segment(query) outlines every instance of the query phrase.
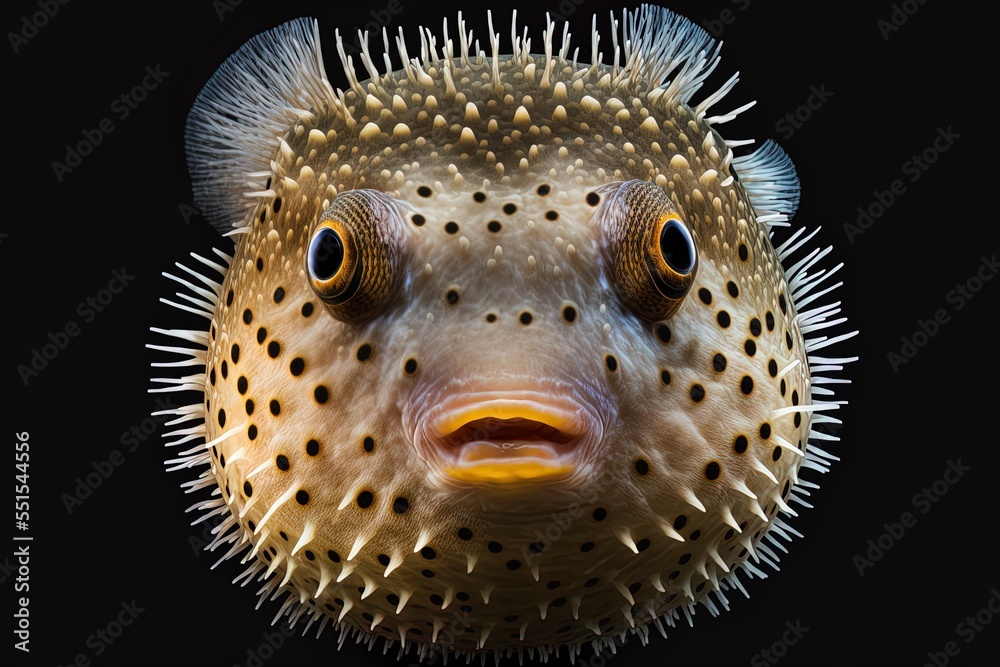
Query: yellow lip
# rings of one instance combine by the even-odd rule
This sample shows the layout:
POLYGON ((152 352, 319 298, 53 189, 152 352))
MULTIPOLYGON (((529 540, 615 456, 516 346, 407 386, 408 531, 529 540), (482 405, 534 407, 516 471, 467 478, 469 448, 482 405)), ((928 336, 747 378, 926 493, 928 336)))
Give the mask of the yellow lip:
POLYGON ((567 475, 573 469, 569 465, 557 463, 546 463, 539 461, 526 461, 504 462, 490 461, 492 462, 469 466, 455 466, 444 469, 446 473, 453 478, 462 481, 480 483, 507 483, 543 479, 567 475))
POLYGON ((438 422, 435 426, 439 436, 452 433, 471 421, 490 418, 505 420, 521 418, 546 424, 561 431, 573 431, 572 425, 567 417, 553 410, 529 401, 497 399, 480 403, 463 410, 456 411, 448 415, 438 422))

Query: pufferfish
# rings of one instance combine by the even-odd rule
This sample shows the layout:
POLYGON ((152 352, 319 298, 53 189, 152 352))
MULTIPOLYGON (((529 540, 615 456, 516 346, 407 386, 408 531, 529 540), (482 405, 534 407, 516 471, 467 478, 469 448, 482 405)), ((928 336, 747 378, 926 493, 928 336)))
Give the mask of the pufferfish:
POLYGON ((715 128, 753 104, 719 115, 707 115, 738 79, 696 102, 692 99, 719 61, 718 44, 700 28, 666 9, 645 6, 612 19, 612 63, 603 63, 595 28, 589 65, 571 51, 568 29, 547 21, 538 54, 513 18, 511 54, 503 55, 492 27, 484 50, 459 16, 456 33, 420 31, 419 55, 412 57, 401 32, 395 43, 403 69, 378 68, 362 33, 359 59, 370 78, 360 81, 337 33, 348 86, 335 90, 326 79, 316 22, 298 19, 258 36, 229 58, 200 93, 187 120, 186 145, 197 204, 216 229, 235 240, 234 254, 195 258, 221 280, 189 269, 177 306, 209 320, 204 329, 153 330, 199 346, 151 346, 183 357, 160 366, 195 367, 193 375, 155 379, 163 391, 198 391, 197 402, 174 411, 173 445, 195 446, 168 461, 170 468, 200 472, 183 487, 212 494, 192 507, 217 522, 213 548, 250 566, 236 581, 261 583, 260 599, 285 597, 276 615, 339 629, 341 638, 427 656, 502 656, 613 648, 617 639, 672 627, 703 604, 713 616, 730 605, 727 595, 775 564, 795 530, 785 520, 815 485, 799 478, 804 468, 824 472, 835 457, 813 444, 836 437, 815 426, 835 422, 831 387, 847 380, 825 377, 854 358, 819 357, 815 352, 853 335, 805 336, 843 323, 838 302, 810 305, 833 289, 819 248, 782 267, 813 236, 800 229, 775 248, 770 238, 799 205, 799 182, 788 156, 772 142, 738 158, 715 128))

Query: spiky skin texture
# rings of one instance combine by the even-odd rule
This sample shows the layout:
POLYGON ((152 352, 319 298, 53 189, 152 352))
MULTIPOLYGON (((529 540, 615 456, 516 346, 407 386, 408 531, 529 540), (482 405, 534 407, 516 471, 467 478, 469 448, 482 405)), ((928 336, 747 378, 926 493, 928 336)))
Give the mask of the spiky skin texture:
POLYGON ((664 92, 635 69, 575 64, 560 56, 530 56, 525 49, 510 57, 439 60, 360 84, 300 114, 280 140, 267 183, 248 214, 210 316, 204 379, 205 454, 192 455, 189 463, 206 463, 223 499, 207 507, 228 518, 221 534, 237 553, 250 546, 248 578, 271 576, 262 593, 290 594, 280 613, 326 615, 344 627, 429 650, 468 653, 606 645, 616 636, 673 621, 699 601, 715 613, 739 571, 764 576, 748 559, 774 564, 777 557, 761 539, 787 535, 780 520, 807 454, 813 401, 806 347, 791 289, 761 215, 778 220, 781 204, 763 213, 734 174, 732 152, 683 91, 664 92), (423 442, 428 413, 465 396, 529 395, 538 400, 571 400, 590 416, 593 435, 569 475, 553 481, 496 485, 456 483, 423 442), (620 231, 615 184, 635 179, 660 185, 692 233, 699 268, 683 304, 668 320, 647 322, 622 302, 602 240, 620 231), (384 309, 368 322, 347 324, 332 316, 311 286, 305 259, 316 223, 341 192, 364 189, 386 193, 380 234, 399 247, 399 288, 384 309))

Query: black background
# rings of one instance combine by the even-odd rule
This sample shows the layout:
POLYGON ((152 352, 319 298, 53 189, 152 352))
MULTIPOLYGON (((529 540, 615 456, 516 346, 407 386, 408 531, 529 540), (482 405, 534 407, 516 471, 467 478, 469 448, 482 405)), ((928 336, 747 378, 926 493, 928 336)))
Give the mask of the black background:
MULTIPOLYGON (((714 0, 671 4, 698 23, 725 18, 723 61, 705 91, 740 69, 743 80, 716 112, 756 99, 757 105, 720 131, 728 138, 777 139, 795 161, 804 188, 797 224, 824 225, 817 242, 836 245, 830 263, 846 262, 839 297, 859 337, 821 354, 855 354, 840 443, 828 448, 842 457, 793 526, 805 533, 769 580, 749 582, 750 599, 731 595, 734 609, 715 620, 700 606, 694 628, 682 627, 644 647, 633 640, 610 661, 637 665, 746 663, 781 637, 787 620, 810 628, 779 665, 921 665, 950 641, 959 642, 955 665, 996 664, 1000 618, 966 644, 955 626, 984 607, 999 583, 997 539, 998 283, 994 278, 959 311, 946 297, 997 251, 996 18, 967 3, 929 0, 885 40, 877 22, 893 12, 889 2, 833 4, 714 0), (917 523, 861 577, 853 560, 906 510, 917 514, 917 523), (911 361, 894 370, 886 358, 940 308, 951 317, 911 361), (906 190, 853 244, 843 228, 898 178, 906 190), (957 460, 972 468, 924 515, 911 500, 957 460), (915 182, 902 165, 949 127, 961 137, 915 182), (833 94, 790 138, 775 124, 808 100, 811 85, 833 94)), ((143 443, 70 515, 61 497, 121 445, 122 433, 143 423, 153 406, 148 387, 151 327, 184 323, 157 299, 175 291, 161 273, 188 254, 227 246, 198 215, 183 215, 192 203, 182 144, 183 121, 194 97, 218 65, 251 36, 296 16, 320 18, 327 65, 334 86, 345 85, 333 47, 333 30, 352 31, 389 3, 244 2, 221 16, 211 3, 74 2, 66 5, 14 53, 7 36, 3 166, 7 201, 0 228, 0 262, 3 272, 4 436, 7 440, 3 503, 12 503, 14 433, 31 432, 31 649, 17 664, 62 665, 82 653, 96 665, 158 664, 243 665, 262 640, 278 604, 254 611, 253 587, 238 589, 229 583, 242 569, 230 562, 210 572, 214 557, 194 550, 182 474, 165 472, 158 432, 143 443), (116 128, 60 183, 50 165, 108 115, 116 128), (26 386, 17 369, 72 319, 82 331, 26 386), (126 119, 114 118, 111 101, 141 82, 148 64, 170 74, 126 119), (86 642, 132 599, 145 610, 100 656, 86 642), (99 292, 122 266, 135 278, 92 322, 84 323, 76 306, 99 292)), ((334 634, 289 640, 265 665, 315 663, 395 665, 395 660, 350 644, 337 653, 334 634)), ((483 37, 486 12, 468 5, 404 1, 390 28, 432 25, 460 9, 483 37)), ((4 643, 12 644, 15 574, 9 571, 14 543, 7 538, 1 547, 4 643)), ((608 4, 589 0, 570 17, 577 44, 589 55, 590 14, 606 29, 608 4)), ((508 26, 510 6, 538 35, 547 2, 523 2, 497 7, 498 26, 508 26)), ((3 32, 21 32, 23 17, 39 11, 35 2, 12 2, 3 11, 3 32)))

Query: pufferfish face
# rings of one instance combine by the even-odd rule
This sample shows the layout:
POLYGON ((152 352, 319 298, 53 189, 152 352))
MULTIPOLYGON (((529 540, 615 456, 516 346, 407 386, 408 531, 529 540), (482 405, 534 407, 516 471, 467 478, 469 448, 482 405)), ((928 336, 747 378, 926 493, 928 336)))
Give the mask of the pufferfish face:
POLYGON ((470 37, 460 23, 458 49, 422 34, 422 54, 396 72, 378 73, 364 49, 371 80, 359 83, 342 49, 350 88, 335 92, 325 78, 315 24, 298 20, 256 38, 228 61, 199 96, 188 122, 189 160, 200 207, 237 241, 228 268, 200 258, 224 278, 187 284, 210 323, 207 332, 167 331, 207 347, 190 353, 205 374, 159 382, 204 393, 195 405, 175 411, 180 421, 203 418, 205 426, 179 430, 180 443, 202 435, 205 442, 172 461, 179 468, 206 466, 188 490, 212 488, 217 496, 196 506, 223 518, 217 542, 250 566, 241 579, 263 581, 262 596, 287 596, 280 612, 355 634, 427 653, 515 653, 611 645, 613 637, 671 625, 701 602, 715 615, 733 588, 746 591, 738 575, 764 576, 755 564, 773 565, 792 529, 783 521, 803 467, 824 471, 829 455, 807 443, 829 403, 810 370, 838 370, 844 359, 807 358, 807 352, 847 337, 803 339, 806 332, 835 324, 836 305, 798 311, 832 272, 813 270, 819 250, 784 272, 780 260, 807 240, 796 233, 778 251, 770 243, 771 226, 785 221, 797 205, 798 185, 789 160, 773 144, 738 159, 713 126, 733 116, 705 117, 719 93, 696 105, 690 100, 718 56, 713 41, 697 27, 664 9, 644 8, 622 18, 623 65, 608 65, 579 63, 553 47, 554 24, 545 27, 543 56, 516 38, 513 55, 470 52, 470 37))

